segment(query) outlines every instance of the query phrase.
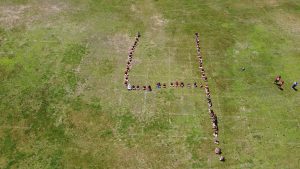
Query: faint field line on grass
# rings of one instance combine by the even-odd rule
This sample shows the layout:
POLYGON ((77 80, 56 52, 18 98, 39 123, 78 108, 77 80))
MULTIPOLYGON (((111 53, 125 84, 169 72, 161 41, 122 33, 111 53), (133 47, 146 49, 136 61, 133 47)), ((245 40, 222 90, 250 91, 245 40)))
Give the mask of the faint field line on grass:
POLYGON ((168 66, 169 72, 168 77, 169 83, 171 80, 170 78, 171 74, 171 64, 170 51, 170 47, 168 50, 168 66))
MULTIPOLYGON (((239 120, 246 119, 246 117, 249 119, 256 120, 260 120, 264 121, 268 120, 266 121, 279 120, 277 119, 272 118, 268 118, 260 117, 262 118, 257 117, 247 116, 248 115, 244 116, 240 116, 236 115, 237 116, 231 115, 222 115, 222 113, 221 113, 217 116, 221 119, 219 120, 224 119, 232 119, 239 120)), ((195 117, 199 116, 199 113, 186 114, 176 113, 172 113, 169 115, 174 116, 191 116, 195 117)), ((296 119, 286 119, 282 120, 279 121, 283 122, 298 122, 298 120, 296 119)), ((204 111, 203 113, 205 113, 204 111)))
POLYGON ((170 116, 196 116, 194 117, 199 116, 198 114, 200 113, 188 114, 174 113, 169 113, 170 116))
MULTIPOLYGON (((240 80, 240 78, 236 77, 236 78, 234 77, 232 78, 222 78, 222 81, 233 81, 240 80)), ((147 77, 147 75, 141 74, 134 74, 134 73, 130 76, 133 77, 131 76, 142 77, 147 77)), ((193 79, 196 81, 201 81, 199 80, 195 80, 196 79, 197 79, 201 76, 198 76, 194 78, 187 78, 182 76, 182 77, 179 78, 186 79, 193 79)), ((160 77, 168 79, 168 76, 160 75, 162 76, 158 76, 156 77, 158 78, 162 78, 160 77)), ((275 77, 272 75, 263 75, 262 77, 266 78, 267 77, 275 77)), ((208 78, 215 81, 217 79, 214 77, 210 77, 208 78)), ((174 72, 174 74, 177 73, 179 72, 174 72)), ((153 76, 151 77, 155 77, 153 79, 157 76, 153 76)), ((260 88, 256 86, 255 88, 260 88)), ((172 74, 172 71, 171 72, 172 74)))
MULTIPOLYGON (((194 93, 192 91, 193 90, 201 90, 202 88, 184 88, 179 87, 177 88, 171 88, 169 87, 165 89, 161 89, 159 90, 154 88, 152 92, 155 93, 156 91, 167 90, 165 91, 172 90, 182 90, 191 91, 193 93, 184 93, 183 93, 179 95, 188 96, 203 95, 198 92, 194 93)), ((234 95, 235 94, 231 95, 226 95, 218 96, 218 98, 236 98, 240 96, 238 95, 234 95)), ((282 100, 282 99, 275 96, 262 96, 256 95, 258 96, 251 96, 253 97, 266 98, 270 98, 275 99, 273 98, 278 98, 278 100, 282 100)), ((123 89, 116 89, 115 92, 121 92, 128 93, 128 91, 123 89)), ((242 90, 227 91, 225 92, 230 92, 245 91, 250 90, 250 89, 249 87, 248 89, 242 90)), ((143 90, 139 90, 141 91, 129 91, 132 92, 143 92, 143 90)), ((263 88, 258 88, 261 89, 266 89, 270 87, 265 87, 263 88)), ((212 91, 218 93, 217 91, 211 90, 212 91)), ((154 81, 152 85, 156 85, 154 83, 154 81)), ((251 90, 255 90, 253 89, 251 89, 251 90)), ((177 95, 177 93, 174 94, 177 95)))
MULTIPOLYGON (((298 148, 300 147, 300 143, 292 142, 285 142, 267 141, 258 140, 255 142, 261 143, 273 145, 282 146, 290 146, 294 148, 298 148)), ((165 140, 168 142, 174 143, 174 142, 178 141, 174 139, 179 139, 181 140, 186 138, 188 137, 183 135, 181 136, 171 136, 167 138, 165 136, 161 137, 161 135, 157 135, 156 137, 157 137, 161 140, 165 140)), ((81 147, 67 147, 62 151, 71 151, 78 150, 87 152, 91 152, 89 148, 81 147)), ((164 145, 167 143, 160 141, 159 143, 157 140, 153 140, 151 139, 147 141, 156 145, 164 145)), ((91 138, 92 141, 85 141, 85 143, 93 145, 94 143, 95 145, 95 140, 98 141, 100 140, 96 138, 91 138)), ((247 139, 235 139, 234 141, 243 143, 244 142, 249 142, 249 140, 247 139)), ((114 141, 118 142, 116 143, 121 145, 126 146, 126 144, 121 142, 124 140, 115 139, 114 141)), ((206 137, 197 137, 198 139, 203 140, 208 140, 208 138, 206 137)), ((210 163, 211 161, 209 157, 207 162, 210 163)), ((51 146, 46 146, 46 147, 50 148, 54 148, 51 146)), ((132 135, 133 137, 135 136, 139 136, 137 133, 136 135, 132 135)))
MULTIPOLYGON (((157 65, 157 63, 168 62, 170 61, 166 59, 142 59, 142 61, 150 65, 157 65)), ((186 59, 177 59, 175 60, 170 62, 178 63, 185 62, 189 62, 189 59, 185 60, 186 59)), ((248 66, 249 67, 273 67, 273 65, 263 65, 255 64, 257 65, 252 65, 248 66)), ((250 58, 239 58, 238 61, 243 62, 241 61, 248 62, 250 58)), ((211 64, 216 64, 220 65, 222 64, 218 62, 214 62, 211 64)), ((185 55, 187 54, 192 55, 192 52, 187 52, 189 53, 182 54, 185 55)), ((205 59, 209 61, 215 61, 212 59, 205 59)), ((198 66, 195 64, 191 64, 196 68, 198 66)), ((214 57, 216 55, 210 55, 210 57, 214 57)), ((198 60, 196 59, 192 59, 196 61, 198 60)), ((287 65, 291 65, 289 64, 284 64, 287 65)), ((247 70, 247 66, 246 67, 246 72, 247 70)), ((142 56, 141 58, 143 58, 142 56)), ((228 59, 227 57, 226 59, 228 59)), ((242 63, 241 64, 242 66, 242 63)))
MULTIPOLYGON (((176 87, 172 88, 168 87, 170 88, 162 89, 152 89, 152 92, 155 93, 157 91, 163 91, 167 90, 165 91, 172 90, 179 90, 177 91, 181 90, 185 90, 189 91, 194 90, 200 90, 203 88, 180 88, 182 87, 174 88, 176 87)), ((115 91, 120 92, 128 93, 128 91, 120 89, 119 89, 115 91)), ((185 93, 181 95, 187 96, 191 96, 194 95, 195 97, 195 94, 191 94, 185 93)), ((131 92, 141 92, 143 91, 141 88, 140 90, 130 91, 131 92)), ((151 85, 155 85, 156 88, 156 86, 153 81, 153 84, 149 84, 151 85)), ((198 94, 201 95, 203 94, 198 94)))
POLYGON ((20 126, 0 126, 0 128, 5 129, 29 129, 32 127, 20 126))
POLYGON ((121 107, 122 103, 123 92, 120 92, 121 94, 119 98, 119 104, 121 107))
POLYGON ((32 42, 43 43, 60 43, 60 41, 49 41, 43 40, 45 41, 36 40, 32 40, 32 42))
MULTIPOLYGON (((220 118, 221 119, 243 119, 243 116, 225 115, 227 116, 225 116, 221 115, 220 118)), ((277 119, 268 118, 260 117, 262 118, 255 117, 247 116, 247 118, 251 119, 260 120, 264 120, 262 121, 266 120, 270 121, 271 120, 279 120, 277 119)), ((285 120, 281 120, 279 121, 290 122, 296 122, 299 120, 293 119, 283 119, 285 120)))
MULTIPOLYGON (((147 93, 149 92, 145 91, 144 92, 143 107, 142 111, 144 114, 147 110, 146 104, 147 102, 147 93)), ((149 84, 149 68, 147 68, 146 83, 147 84, 149 84)), ((154 89, 153 87, 152 90, 154 89)))
MULTIPOLYGON (((201 81, 196 78, 193 78, 179 77, 178 76, 172 80, 168 81, 170 82, 174 82, 179 79, 181 79, 190 80, 191 82, 190 83, 194 82, 197 81, 195 82, 199 81, 199 82, 201 81)), ((157 76, 157 78, 156 78, 153 76, 151 76, 155 78, 151 78, 154 79, 150 81, 155 81, 155 79, 159 79, 161 78, 168 79, 171 77, 167 76, 157 76)), ((142 75, 130 75, 133 77, 139 77, 146 78, 146 76, 142 75)), ((185 83, 187 83, 186 81, 185 83)), ((169 83, 168 84, 169 86, 169 83)))
MULTIPOLYGON (((168 55, 169 63, 168 61, 169 65, 168 63, 169 68, 168 77, 169 82, 168 83, 170 83, 171 79, 170 75, 171 77, 171 57, 170 48, 168 48, 168 55)), ((168 116, 169 114, 168 119, 168 121, 171 126, 172 122, 170 118, 170 113, 172 112, 168 111, 168 116)), ((171 109, 171 105, 169 100, 168 105, 170 111, 171 109)), ((166 84, 168 85, 170 84, 166 84)))
POLYGON ((143 104, 144 102, 143 107, 143 111, 141 112, 145 113, 146 112, 146 108, 147 96, 147 92, 144 92, 144 100, 143 104))
MULTIPOLYGON (((153 93, 160 91, 162 91, 167 90, 165 91, 172 90, 184 90, 189 91, 192 93, 183 93, 181 94, 175 93, 175 95, 189 96, 204 95, 198 92, 194 93, 193 92, 195 90, 200 90, 203 88, 184 88, 182 89, 181 87, 175 88, 169 88, 171 87, 164 89, 153 89, 153 93)), ((256 96, 251 96, 252 98, 255 97, 262 99, 265 98, 269 98, 273 99, 278 98, 278 100, 282 100, 283 99, 276 96, 262 96, 258 95, 256 96)), ((227 95, 217 96, 217 98, 234 98, 238 100, 240 96, 238 95, 234 95, 234 94, 232 95, 227 95)), ((121 89, 116 89, 115 92, 119 92, 128 93, 128 91, 121 89)), ((129 91, 132 92, 143 92, 143 90, 139 90, 141 91, 129 91)), ((250 90, 248 89, 246 90, 239 90, 241 91, 245 91, 250 90)), ((217 93, 218 93, 218 91, 210 90, 217 93)), ((259 88, 262 89, 266 89, 264 88, 259 88)), ((231 92, 235 92, 236 90, 235 91, 231 91, 231 92)), ((225 91, 228 92, 230 91, 225 91)))

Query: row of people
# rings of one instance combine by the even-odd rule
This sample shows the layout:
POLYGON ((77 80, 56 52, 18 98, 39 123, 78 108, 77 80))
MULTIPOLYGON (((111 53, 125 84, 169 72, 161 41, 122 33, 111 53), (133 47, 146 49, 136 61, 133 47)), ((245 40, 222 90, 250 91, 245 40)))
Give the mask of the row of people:
MULTIPOLYGON (((127 87, 128 90, 143 90, 152 91, 151 85, 141 87, 140 85, 132 85, 128 84, 127 87)), ((185 86, 184 82, 180 82, 176 81, 175 83, 171 82, 170 85, 170 87, 183 87, 185 86)), ((158 89, 163 88, 167 88, 167 84, 166 83, 162 83, 158 82, 156 85, 157 90, 158 89)), ((194 82, 193 85, 194 88, 197 88, 198 86, 197 82, 194 82)), ((188 83, 187 86, 189 88, 193 87, 192 86, 191 83, 188 83)), ((200 83, 199 87, 201 88, 203 87, 202 83, 200 83)))
POLYGON ((201 54, 200 45, 199 34, 197 33, 195 33, 196 37, 196 42, 197 52, 197 56, 199 60, 199 67, 201 74, 202 81, 203 79, 206 83, 207 81, 207 77, 205 73, 205 71, 203 67, 203 59, 201 54))
MULTIPOLYGON (((214 142, 215 144, 219 144, 218 135, 219 132, 217 115, 214 112, 212 108, 213 106, 212 102, 209 88, 207 82, 207 77, 205 73, 205 71, 203 67, 203 59, 201 53, 200 46, 199 42, 200 42, 198 33, 195 33, 196 39, 197 52, 197 56, 199 60, 199 68, 201 73, 201 77, 204 82, 206 83, 205 86, 205 92, 208 105, 209 109, 209 113, 212 124, 213 134, 214 138, 214 142)), ((217 147, 215 150, 215 152, 217 155, 221 155, 221 149, 217 147)), ((221 161, 225 161, 225 160, 224 156, 220 156, 219 160, 221 161)))
POLYGON ((205 92, 208 104, 209 107, 212 107, 212 100, 211 100, 209 88, 207 84, 205 86, 205 92))
MULTIPOLYGON (((177 82, 170 82, 169 88, 170 87, 183 87, 181 88, 185 87, 185 83, 183 82, 175 81, 177 82)), ((156 85, 156 86, 158 89, 161 88, 167 88, 167 87, 166 83, 162 83, 158 82, 156 85)), ((186 86, 186 87, 191 88, 193 86, 195 88, 197 88, 198 87, 197 82, 194 82, 193 85, 191 83, 187 83, 186 86)), ((200 83, 199 86, 201 88, 203 87, 202 83, 200 83)))
POLYGON ((128 84, 127 87, 127 88, 129 91, 134 90, 141 90, 148 91, 152 91, 152 89, 151 85, 146 85, 142 86, 138 85, 132 85, 128 84))
POLYGON ((141 36, 139 32, 138 33, 136 37, 135 36, 135 41, 133 45, 129 50, 128 58, 126 68, 124 74, 124 85, 127 86, 128 86, 129 82, 129 71, 131 70, 132 66, 133 54, 135 50, 135 48, 136 48, 139 41, 139 39, 141 36))
POLYGON ((209 113, 212 124, 213 132, 214 130, 213 134, 214 138, 214 142, 215 144, 219 144, 218 135, 219 128, 218 127, 218 121, 217 116, 214 112, 213 109, 209 108, 209 113))

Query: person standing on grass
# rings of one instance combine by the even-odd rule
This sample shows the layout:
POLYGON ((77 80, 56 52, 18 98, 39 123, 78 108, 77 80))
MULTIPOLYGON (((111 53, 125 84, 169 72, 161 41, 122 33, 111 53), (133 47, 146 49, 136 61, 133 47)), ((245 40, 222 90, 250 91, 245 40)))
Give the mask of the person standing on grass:
POLYGON ((150 85, 149 84, 148 87, 148 91, 150 91, 151 93, 152 89, 150 85))
POLYGON ((128 83, 127 88, 129 92, 131 89, 132 89, 130 84, 128 83))
POLYGON ((161 83, 159 81, 156 85, 157 89, 160 89, 161 87, 161 83))
POLYGON ((298 84, 298 82, 294 82, 292 86, 292 90, 293 88, 296 92, 297 91, 296 87, 298 84))
POLYGON ((275 79, 274 84, 278 85, 281 80, 281 76, 279 74, 275 79))
POLYGON ((280 89, 283 90, 284 81, 282 80, 280 80, 279 84, 278 84, 280 89))

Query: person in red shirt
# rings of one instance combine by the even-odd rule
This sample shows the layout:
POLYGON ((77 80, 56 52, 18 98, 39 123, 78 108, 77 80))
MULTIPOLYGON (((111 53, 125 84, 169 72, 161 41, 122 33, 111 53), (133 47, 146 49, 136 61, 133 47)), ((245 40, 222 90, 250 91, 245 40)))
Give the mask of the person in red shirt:
POLYGON ((278 85, 281 80, 281 76, 279 75, 275 78, 274 83, 274 84, 278 85))
POLYGON ((179 82, 177 80, 175 83, 175 87, 178 87, 179 86, 179 82))

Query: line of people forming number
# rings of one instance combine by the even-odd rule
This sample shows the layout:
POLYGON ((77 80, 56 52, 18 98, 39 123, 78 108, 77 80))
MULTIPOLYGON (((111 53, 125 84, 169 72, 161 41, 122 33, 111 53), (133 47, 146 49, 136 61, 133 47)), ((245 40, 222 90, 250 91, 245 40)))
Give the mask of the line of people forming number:
MULTIPOLYGON (((205 86, 205 92, 209 109, 209 114, 211 119, 213 131, 214 141, 215 144, 219 144, 218 135, 219 130, 218 125, 218 121, 217 116, 214 112, 212 108, 213 107, 209 88, 207 83, 208 81, 205 71, 203 67, 203 59, 201 54, 199 42, 200 42, 198 33, 195 33, 196 37, 197 54, 199 61, 199 68, 201 73, 201 77, 202 79, 205 83, 204 88, 205 86)), ((139 32, 135 38, 135 40, 134 44, 129 50, 128 58, 126 68, 124 74, 124 84, 127 88, 129 90, 141 90, 152 91, 152 89, 151 85, 146 85, 142 86, 136 85, 130 85, 129 80, 129 73, 132 68, 132 65, 133 55, 139 41, 139 39, 141 36, 139 32)), ((179 82, 177 80, 174 84, 174 82, 170 82, 170 87, 185 87, 185 86, 184 82, 179 82)), ((221 156, 221 148, 217 147, 216 149, 215 147, 215 153, 220 156, 219 160, 221 161, 225 161, 225 160, 224 156, 221 156)), ((157 90, 158 89, 163 88, 167 88, 167 84, 158 82, 156 85, 157 90)), ((196 82, 194 82, 193 85, 194 88, 197 88, 198 86, 196 82)), ((190 88, 192 87, 192 84, 188 83, 187 82, 187 87, 190 88)), ((203 87, 202 83, 200 83, 199 88, 203 87)))
MULTIPOLYGON (((218 135, 219 131, 218 124, 218 119, 216 113, 213 111, 212 106, 213 108, 210 92, 207 81, 208 83, 207 77, 205 73, 205 71, 203 67, 203 59, 201 54, 200 45, 199 34, 197 33, 195 33, 196 41, 197 52, 197 56, 199 60, 199 67, 201 74, 202 79, 205 83, 205 92, 208 105, 210 120, 211 118, 213 133, 214 139, 214 143, 217 144, 219 144, 218 135)), ((217 147, 216 149, 215 147, 215 153, 218 155, 220 155, 219 160, 221 161, 225 161, 225 160, 224 156, 221 156, 221 148, 217 147)))
MULTIPOLYGON (((127 88, 129 84, 129 72, 132 68, 133 55, 136 48, 138 44, 139 40, 139 39, 141 36, 142 35, 138 32, 137 36, 135 37, 135 41, 133 45, 129 50, 128 58, 125 71, 124 74, 124 84, 127 88)), ((151 86, 150 89, 151 91, 151 86)))
MULTIPOLYGON (((191 88, 199 88, 197 87, 202 88, 203 86, 203 85, 201 82, 198 86, 197 82, 192 83, 188 83, 186 84, 183 82, 176 81, 174 82, 170 82, 170 83, 168 86, 166 83, 162 83, 158 82, 156 84, 156 89, 166 88, 170 87, 168 88, 181 88, 179 87, 184 88, 184 87, 191 88)), ((145 86, 135 85, 130 85, 128 82, 127 87, 127 88, 129 91, 133 90, 137 90, 152 91, 152 89, 151 85, 146 86, 144 85, 145 86)))
MULTIPOLYGON (((138 44, 139 40, 139 39, 141 36, 142 35, 138 32, 137 36, 135 37, 135 41, 133 45, 129 50, 129 52, 126 67, 124 74, 124 84, 126 88, 130 91, 133 90, 137 90, 152 91, 152 89, 151 85, 144 85, 142 86, 138 85, 131 85, 129 82, 129 73, 132 68, 133 55, 136 48, 138 44)), ((185 87, 185 83, 183 82, 176 81, 174 82, 170 82, 169 88, 170 87, 185 87)), ((158 89, 163 88, 167 88, 167 84, 158 82, 156 85, 157 90, 158 89)), ((191 83, 187 83, 186 86, 187 88, 191 88, 192 86, 195 88, 199 87, 198 86, 197 82, 194 82, 193 85, 191 83)), ((203 87, 202 83, 200 83, 199 86, 201 88, 203 87)))

